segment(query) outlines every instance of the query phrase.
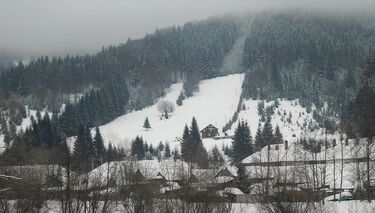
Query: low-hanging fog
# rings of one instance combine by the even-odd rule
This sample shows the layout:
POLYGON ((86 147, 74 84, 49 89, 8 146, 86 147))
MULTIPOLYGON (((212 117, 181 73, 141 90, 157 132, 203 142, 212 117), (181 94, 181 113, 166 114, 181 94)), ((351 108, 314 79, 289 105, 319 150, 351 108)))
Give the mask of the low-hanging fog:
POLYGON ((114 45, 125 42, 129 38, 138 38, 159 28, 175 25, 180 25, 188 21, 199 20, 212 16, 230 13, 242 13, 253 10, 259 10, 269 8, 307 8, 339 10, 359 10, 375 8, 375 0, 316 0, 312 1, 302 0, 0 0, 0 54, 11 54, 23 57, 46 55, 58 55, 92 53, 97 51, 103 46, 114 45))

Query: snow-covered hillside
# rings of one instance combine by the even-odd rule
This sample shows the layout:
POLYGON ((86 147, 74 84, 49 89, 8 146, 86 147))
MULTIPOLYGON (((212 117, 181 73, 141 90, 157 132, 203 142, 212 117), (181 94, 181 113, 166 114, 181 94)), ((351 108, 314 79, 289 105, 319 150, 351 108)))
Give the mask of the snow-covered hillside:
MULTIPOLYGON (((31 120, 31 116, 33 116, 36 120, 36 116, 37 112, 36 110, 30 110, 27 105, 26 107, 27 117, 23 119, 21 125, 18 125, 17 127, 17 131, 23 130, 23 131, 30 126, 32 122, 31 120)), ((3 143, 4 135, 0 134, 0 152, 2 152, 4 150, 5 146, 4 141, 3 143)), ((41 116, 43 117, 47 111, 48 110, 44 110, 40 112, 41 116)), ((49 112, 49 115, 52 116, 52 113, 49 112)))
MULTIPOLYGON (((141 136, 149 143, 156 145, 161 141, 170 143, 172 147, 179 143, 178 138, 182 136, 183 131, 185 124, 190 125, 193 116, 196 117, 199 127, 203 128, 211 123, 221 130, 223 126, 227 123, 236 110, 240 98, 242 87, 241 89, 244 76, 243 74, 235 74, 222 77, 201 81, 199 85, 199 92, 196 92, 193 97, 185 99, 182 106, 176 106, 176 109, 169 119, 161 119, 160 114, 157 109, 157 104, 138 111, 135 111, 120 117, 109 123, 100 127, 101 132, 106 141, 123 145, 129 145, 131 140, 135 138, 137 135, 141 136), (146 131, 143 127, 143 122, 147 116, 153 129, 146 131)), ((175 103, 179 94, 182 89, 182 84, 178 83, 171 86, 163 100, 167 100, 175 103)), ((209 146, 213 140, 204 141, 205 145, 209 146)), ((231 141, 225 140, 226 144, 231 141)))
MULTIPOLYGON (((128 148, 135 136, 141 136, 148 143, 157 146, 160 141, 164 143, 169 142, 172 149, 180 144, 179 139, 182 135, 183 129, 186 124, 190 125, 193 116, 196 117, 198 124, 201 129, 211 124, 217 127, 221 136, 223 136, 222 129, 232 118, 236 111, 240 100, 244 75, 242 74, 233 74, 227 76, 201 81, 199 85, 199 90, 191 97, 184 100, 182 106, 177 106, 175 103, 182 89, 182 83, 173 84, 166 92, 165 96, 158 100, 167 100, 175 104, 176 109, 171 115, 169 119, 161 118, 161 115, 157 108, 158 101, 153 105, 138 111, 134 111, 119 117, 107 124, 100 127, 101 132, 104 138, 106 143, 110 142, 128 148), (147 116, 151 125, 151 129, 147 130, 143 128, 143 123, 147 116)), ((279 104, 275 107, 272 116, 272 124, 274 127, 279 126, 285 140, 293 141, 301 136, 306 130, 308 125, 316 124, 313 118, 313 113, 308 111, 299 104, 298 100, 288 100, 278 99, 279 104)), ((238 119, 226 133, 230 136, 234 134, 234 131, 238 121, 245 120, 249 123, 253 137, 254 137, 259 124, 261 117, 258 113, 258 104, 262 101, 265 109, 270 106, 275 105, 275 101, 256 100, 243 100, 244 107, 238 114, 238 119)), ((215 146, 221 147, 224 145, 230 145, 232 140, 228 138, 226 139, 204 139, 203 142, 206 148, 210 150, 215 146)), ((30 115, 36 116, 36 111, 32 110, 26 110, 31 113, 22 123, 17 130, 24 129, 31 124, 30 115)), ((0 147, 4 146, 2 142, 4 137, 0 135, 0 147)), ((70 146, 74 145, 72 139, 70 143, 70 146)))
MULTIPOLYGON (((160 114, 157 109, 157 102, 152 106, 121 116, 109 123, 100 127, 102 133, 106 143, 110 142, 124 146, 129 147, 131 141, 137 136, 142 136, 144 140, 151 144, 156 145, 161 141, 164 143, 169 142, 172 148, 179 144, 179 139, 181 136, 185 125, 190 123, 193 116, 196 117, 198 124, 201 129, 211 123, 218 128, 221 136, 223 136, 222 129, 230 120, 236 111, 240 101, 243 78, 243 74, 234 74, 227 76, 201 81, 199 85, 199 92, 195 93, 192 97, 185 99, 182 106, 176 106, 176 109, 169 119, 162 119, 160 114), (148 130, 143 129, 143 122, 147 116, 152 128, 148 130)), ((303 135, 312 134, 307 131, 309 125, 316 125, 312 112, 308 112, 307 109, 300 105, 298 100, 290 100, 278 99, 278 103, 274 108, 274 112, 271 117, 273 127, 279 126, 285 140, 293 141, 303 135)), ((249 123, 253 137, 255 136, 261 117, 258 113, 258 104, 262 101, 264 102, 264 111, 268 107, 275 105, 275 101, 255 100, 250 99, 242 101, 245 106, 239 113, 237 120, 227 132, 228 135, 233 135, 237 122, 243 119, 249 123)), ((169 101, 175 103, 182 89, 182 84, 178 83, 171 86, 167 92, 166 96, 160 99, 169 101)), ((210 139, 204 139, 203 142, 206 148, 210 149, 214 146, 220 147, 224 144, 227 145, 231 144, 231 139, 222 139, 218 140, 210 139)))
MULTIPOLYGON (((298 138, 304 133, 309 134, 304 131, 308 129, 303 126, 307 127, 310 123, 314 125, 317 124, 313 118, 313 112, 307 112, 306 108, 302 107, 297 100, 290 100, 278 99, 279 105, 275 107, 273 115, 271 116, 272 120, 271 122, 273 127, 279 126, 285 140, 289 140, 290 141, 296 138, 298 138)), ((255 100, 250 99, 243 102, 246 108, 246 109, 240 111, 238 117, 239 117, 238 121, 242 120, 242 119, 248 122, 253 136, 254 138, 256 133, 261 117, 258 113, 258 105, 260 101, 263 101, 266 108, 272 105, 275 105, 275 101, 255 100)), ((234 124, 228 132, 230 135, 234 134, 234 131, 237 124, 234 124)), ((265 123, 261 121, 262 125, 265 123)))

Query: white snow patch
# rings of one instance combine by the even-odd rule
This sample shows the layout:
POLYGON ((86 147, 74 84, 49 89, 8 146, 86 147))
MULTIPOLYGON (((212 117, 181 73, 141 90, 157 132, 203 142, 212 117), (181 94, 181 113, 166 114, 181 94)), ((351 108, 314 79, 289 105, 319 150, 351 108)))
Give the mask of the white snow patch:
MULTIPOLYGON (((160 141, 165 142, 170 142, 171 148, 179 145, 179 139, 182 135, 185 124, 190 124, 193 116, 196 117, 198 124, 201 129, 211 123, 221 130, 224 125, 230 120, 237 107, 240 97, 242 88, 241 88, 244 76, 243 74, 235 74, 222 77, 207 80, 201 81, 199 85, 199 92, 195 93, 193 97, 185 99, 182 106, 176 106, 175 112, 166 120, 160 118, 160 114, 157 109, 157 103, 149 107, 121 116, 109 123, 100 127, 100 130, 106 143, 111 142, 117 144, 128 146, 130 141, 138 135, 143 137, 149 144, 157 145, 160 141), (143 122, 147 116, 153 129, 146 131, 143 127, 143 122)), ((161 99, 175 103, 178 96, 182 88, 182 83, 172 84, 166 96, 161 99)), ((221 141, 221 143, 216 143, 211 140, 204 140, 205 145, 214 143, 217 144, 226 143, 228 141, 221 141)))

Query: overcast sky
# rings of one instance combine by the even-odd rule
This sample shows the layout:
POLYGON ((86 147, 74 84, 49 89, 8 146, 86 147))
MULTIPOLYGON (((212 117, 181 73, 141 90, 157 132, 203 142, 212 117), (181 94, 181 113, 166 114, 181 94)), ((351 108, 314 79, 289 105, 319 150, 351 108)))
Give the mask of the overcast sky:
POLYGON ((375 0, 243 0, 0 0, 0 53, 11 52, 21 56, 56 55, 91 53, 98 51, 101 47, 124 42, 129 38, 138 38, 156 29, 174 25, 180 25, 188 21, 205 19, 212 16, 230 13, 240 13, 267 8, 290 8, 294 7, 303 8, 328 8, 340 10, 347 10, 369 8, 375 8, 375 0))

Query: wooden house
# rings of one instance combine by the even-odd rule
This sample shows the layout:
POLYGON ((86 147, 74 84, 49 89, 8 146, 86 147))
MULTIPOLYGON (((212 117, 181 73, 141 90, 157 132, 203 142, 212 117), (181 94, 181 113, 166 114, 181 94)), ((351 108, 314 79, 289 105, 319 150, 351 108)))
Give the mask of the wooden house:
POLYGON ((205 128, 201 130, 202 138, 213 138, 219 135, 219 133, 218 128, 217 128, 211 124, 209 124, 209 125, 205 127, 205 128))

